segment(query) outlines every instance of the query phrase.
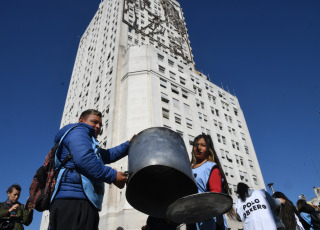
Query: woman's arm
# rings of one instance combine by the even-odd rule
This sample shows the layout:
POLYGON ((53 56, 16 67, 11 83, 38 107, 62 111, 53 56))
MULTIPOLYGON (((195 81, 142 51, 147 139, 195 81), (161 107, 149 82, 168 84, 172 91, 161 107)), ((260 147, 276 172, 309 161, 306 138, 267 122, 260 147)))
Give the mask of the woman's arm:
POLYGON ((210 192, 222 193, 222 179, 221 174, 218 168, 214 168, 211 173, 209 179, 208 184, 208 188, 210 192))
POLYGON ((9 213, 8 208, 7 210, 4 206, 4 203, 0 203, 0 218, 5 217, 9 217, 9 213))
POLYGON ((29 211, 28 209, 24 209, 23 212, 23 216, 22 216, 23 218, 22 223, 27 226, 30 225, 33 219, 33 209, 32 209, 29 211))

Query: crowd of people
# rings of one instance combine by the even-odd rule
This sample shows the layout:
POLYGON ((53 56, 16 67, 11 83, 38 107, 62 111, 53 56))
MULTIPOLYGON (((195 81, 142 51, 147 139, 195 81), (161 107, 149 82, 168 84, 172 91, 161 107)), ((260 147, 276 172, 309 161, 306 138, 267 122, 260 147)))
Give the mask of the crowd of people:
MULTIPOLYGON (((82 113, 77 123, 67 125, 60 129, 55 138, 55 143, 61 142, 56 153, 56 163, 62 162, 70 153, 72 157, 62 168, 59 172, 53 197, 51 197, 49 230, 98 230, 100 212, 104 193, 104 183, 113 184, 121 189, 126 185, 128 175, 105 165, 116 161, 128 155, 130 144, 134 137, 118 146, 110 149, 101 149, 96 138, 101 133, 102 119, 102 113, 96 110, 90 109, 82 113), (68 135, 64 136, 67 131, 68 135)), ((244 183, 238 183, 237 188, 238 199, 235 206, 236 210, 232 208, 227 214, 230 218, 242 221, 244 230, 274 230, 278 229, 295 230, 320 230, 320 213, 317 208, 299 199, 296 207, 282 192, 276 192, 272 196, 264 190, 254 190, 244 183)), ((198 194, 210 192, 229 194, 229 189, 227 179, 222 168, 210 135, 202 134, 194 139, 190 166, 198 189, 198 194)), ((33 217, 33 210, 28 201, 25 206, 18 201, 22 188, 18 185, 11 185, 7 191, 8 199, 0 205, 0 229, 17 230, 22 230, 24 225, 29 225, 33 217)), ((187 225, 187 230, 228 230, 225 214, 221 214, 206 221, 187 225)), ((179 225, 168 220, 154 217, 149 217, 146 224, 142 229, 155 230, 166 230, 175 229, 179 225)))

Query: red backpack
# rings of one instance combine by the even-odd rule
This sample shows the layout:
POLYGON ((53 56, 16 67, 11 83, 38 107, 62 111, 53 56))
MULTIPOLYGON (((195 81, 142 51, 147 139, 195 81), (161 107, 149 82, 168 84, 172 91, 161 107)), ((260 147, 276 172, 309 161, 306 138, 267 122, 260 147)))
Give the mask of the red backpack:
POLYGON ((59 167, 55 170, 55 155, 58 149, 64 138, 75 126, 66 131, 66 132, 61 138, 59 142, 54 145, 49 152, 46 157, 44 163, 37 171, 34 176, 31 184, 29 190, 30 198, 29 196, 31 207, 40 212, 47 210, 49 210, 50 206, 51 198, 55 189, 56 181, 58 175, 60 170, 64 165, 68 161, 72 158, 70 152, 65 159, 61 163, 59 167))

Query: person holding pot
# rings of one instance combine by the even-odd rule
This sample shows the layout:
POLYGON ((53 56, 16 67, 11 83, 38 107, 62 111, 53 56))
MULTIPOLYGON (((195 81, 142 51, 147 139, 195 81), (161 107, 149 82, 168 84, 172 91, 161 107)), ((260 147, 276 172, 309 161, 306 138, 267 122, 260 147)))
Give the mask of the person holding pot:
MULTIPOLYGON (((33 209, 29 207, 30 206, 26 207, 25 206, 18 202, 21 192, 21 187, 16 184, 12 184, 7 190, 8 199, 4 202, 0 204, 0 229, 15 230, 22 230, 24 229, 23 225, 27 226, 32 222, 33 218, 33 209)), ((26 203, 29 204, 29 202, 26 203)))
MULTIPOLYGON (((210 135, 202 134, 195 138, 193 144, 191 165, 196 184, 198 188, 199 193, 211 192, 220 193, 228 193, 229 190, 226 178, 221 166, 213 145, 210 135)), ((217 217, 215 217, 207 221, 195 224, 196 225, 188 225, 187 229, 208 230, 221 230, 219 229, 227 230, 227 224, 226 220, 222 214, 217 217)))

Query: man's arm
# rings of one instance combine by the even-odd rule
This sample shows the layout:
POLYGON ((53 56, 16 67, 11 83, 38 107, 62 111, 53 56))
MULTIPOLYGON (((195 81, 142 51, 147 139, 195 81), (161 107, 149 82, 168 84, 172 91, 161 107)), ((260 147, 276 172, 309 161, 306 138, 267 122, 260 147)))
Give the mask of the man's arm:
POLYGON ((91 180, 97 182, 106 182, 110 184, 115 181, 117 175, 117 171, 109 167, 104 165, 97 157, 94 153, 92 146, 91 136, 90 138, 87 128, 83 127, 84 126, 80 126, 73 129, 66 137, 63 142, 66 146, 70 152, 72 156, 72 161, 75 165, 77 171, 91 180))
POLYGON ((112 163, 128 155, 128 150, 130 145, 129 141, 126 141, 126 142, 120 145, 113 148, 107 149, 101 149, 100 152, 104 164, 107 164, 112 163))

